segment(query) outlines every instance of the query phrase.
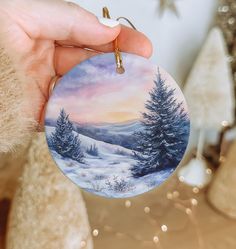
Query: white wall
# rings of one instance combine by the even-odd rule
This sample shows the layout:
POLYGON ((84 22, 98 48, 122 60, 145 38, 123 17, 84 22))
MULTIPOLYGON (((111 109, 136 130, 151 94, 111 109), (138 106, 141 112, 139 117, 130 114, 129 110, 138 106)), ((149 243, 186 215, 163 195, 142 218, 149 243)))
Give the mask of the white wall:
POLYGON ((213 22, 217 6, 217 0, 175 0, 177 6, 180 14, 180 18, 178 18, 171 12, 166 12, 162 18, 158 14, 158 10, 159 0, 86 0, 73 0, 83 7, 95 13, 96 15, 101 16, 102 8, 103 6, 107 6, 111 13, 112 17, 124 16, 130 19, 140 31, 144 32, 151 40, 154 46, 154 54, 152 58, 153 62, 162 66, 181 84, 185 79, 200 48, 204 40, 209 29, 213 22))

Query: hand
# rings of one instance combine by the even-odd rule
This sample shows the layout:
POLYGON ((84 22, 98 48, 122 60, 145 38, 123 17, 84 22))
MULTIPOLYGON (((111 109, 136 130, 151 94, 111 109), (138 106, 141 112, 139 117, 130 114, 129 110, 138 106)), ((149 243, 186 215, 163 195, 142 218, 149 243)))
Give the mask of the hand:
POLYGON ((38 122, 43 119, 45 105, 49 97, 48 94, 49 84, 52 78, 56 75, 63 75, 71 69, 75 65, 101 52, 109 52, 113 51, 112 41, 119 35, 119 44, 121 51, 137 54, 148 58, 152 52, 152 47, 150 41, 141 33, 130 28, 118 24, 114 21, 110 21, 113 27, 109 27, 101 23, 96 16, 75 4, 62 1, 63 0, 2 0, 0 6, 0 36, 4 37, 5 42, 5 46, 14 59, 16 69, 28 78, 29 82, 26 88, 25 96, 29 101, 26 112, 29 115, 33 115, 38 122))

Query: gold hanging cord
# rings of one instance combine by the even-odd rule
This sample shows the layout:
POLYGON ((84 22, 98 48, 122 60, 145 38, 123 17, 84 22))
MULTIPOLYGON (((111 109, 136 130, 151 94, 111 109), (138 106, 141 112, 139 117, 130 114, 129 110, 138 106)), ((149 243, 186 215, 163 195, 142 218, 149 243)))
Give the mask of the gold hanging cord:
MULTIPOLYGON (((116 68, 117 73, 122 74, 125 72, 125 67, 124 69, 121 53, 118 44, 118 39, 117 37, 114 41, 114 49, 115 57, 116 61, 117 69, 116 68)), ((111 19, 109 11, 107 7, 104 7, 103 10, 103 17, 106 18, 111 19)), ((127 18, 123 17, 120 17, 116 19, 118 21, 122 19, 123 19, 129 23, 131 27, 135 30, 138 30, 135 27, 127 18)))

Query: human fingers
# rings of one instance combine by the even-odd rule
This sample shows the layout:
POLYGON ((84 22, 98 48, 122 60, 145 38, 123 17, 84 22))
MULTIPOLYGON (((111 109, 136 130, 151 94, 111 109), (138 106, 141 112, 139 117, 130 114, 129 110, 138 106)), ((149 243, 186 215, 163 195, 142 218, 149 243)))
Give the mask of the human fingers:
POLYGON ((56 47, 55 54, 55 66, 56 74, 59 75, 63 75, 66 73, 76 65, 82 62, 83 61, 88 59, 94 56, 100 54, 97 52, 88 50, 80 48, 66 47, 56 47))
POLYGON ((73 3, 69 3, 61 0, 45 0, 37 1, 39 0, 23 1, 16 0, 12 1, 5 1, 1 7, 11 18, 17 22, 32 39, 62 40, 70 40, 79 45, 83 44, 92 45, 99 45, 108 43, 115 39, 120 32, 120 26, 118 21, 101 18, 103 19, 98 19, 94 14, 73 3))
MULTIPOLYGON (((142 33, 138 31, 132 29, 128 27, 122 25, 121 27, 121 31, 118 37, 118 42, 120 50, 123 52, 131 53, 146 57, 148 57, 147 58, 151 56, 153 50, 151 41, 142 33)), ((94 50, 102 52, 110 52, 114 51, 114 47, 113 42, 109 42, 109 43, 101 45, 94 45, 96 46, 85 44, 80 46, 80 47, 93 49, 94 50)), ((64 46, 77 46, 75 45, 77 44, 70 40, 65 40, 67 41, 59 41, 58 44, 64 46)))

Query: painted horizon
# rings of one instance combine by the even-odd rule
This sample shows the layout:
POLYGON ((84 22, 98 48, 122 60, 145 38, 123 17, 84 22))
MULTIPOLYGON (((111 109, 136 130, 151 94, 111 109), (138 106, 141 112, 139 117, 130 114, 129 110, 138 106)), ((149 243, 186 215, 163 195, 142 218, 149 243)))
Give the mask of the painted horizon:
MULTIPOLYGON (((111 123, 122 122, 141 118, 140 114, 146 110, 144 104, 149 97, 149 92, 151 91, 157 72, 157 66, 154 66, 147 60, 134 55, 133 56, 123 53, 123 59, 127 73, 120 75, 116 73, 115 66, 114 54, 103 55, 102 64, 98 55, 91 60, 88 60, 75 67, 70 73, 64 76, 56 87, 51 98, 53 99, 47 109, 47 116, 56 119, 62 107, 70 111, 70 116, 73 121, 81 123, 98 123, 107 122, 111 123), (121 89, 123 94, 119 93, 121 89)), ((181 91, 173 79, 163 70, 159 67, 161 73, 169 86, 176 89, 175 95, 179 102, 183 102, 183 96, 181 91)), ((184 105, 187 111, 185 100, 184 105)))
MULTIPOLYGON (((188 142, 189 130, 189 121, 186 103, 181 91, 171 76, 159 67, 153 65, 147 60, 138 56, 124 53, 123 56, 126 72, 121 75, 116 73, 115 54, 111 53, 94 57, 78 65, 62 78, 56 87, 49 102, 46 113, 46 136, 52 156, 65 175, 78 185, 88 191, 105 197, 120 198, 134 196, 148 191, 162 183, 174 170, 183 156, 188 142), (162 158, 153 162, 154 166, 150 165, 151 160, 150 155, 156 154, 153 148, 163 141, 156 140, 154 145, 143 152, 145 145, 141 145, 138 140, 151 140, 147 135, 148 117, 155 104, 160 110, 156 112, 161 116, 161 110, 177 117, 179 124, 183 137, 179 139, 180 134, 169 124, 177 140, 181 140, 181 151, 178 151, 177 160, 173 160, 162 158), (54 140, 59 137, 63 137, 63 142, 67 138, 76 142, 72 144, 67 141, 67 151, 73 147, 78 149, 69 155, 57 148, 59 141, 54 140), (169 102, 163 99, 163 104, 156 99, 155 94, 160 98, 169 98, 169 102), (178 114, 174 113, 174 108, 176 108, 178 114), (158 91, 159 83, 162 87, 158 91), (168 107, 171 102, 172 106, 168 107), (160 164, 167 165, 164 167, 160 164)), ((156 136, 162 133, 161 129, 156 136)), ((160 126, 161 122, 155 124, 160 126)), ((161 147, 157 150, 165 149, 161 147)))

